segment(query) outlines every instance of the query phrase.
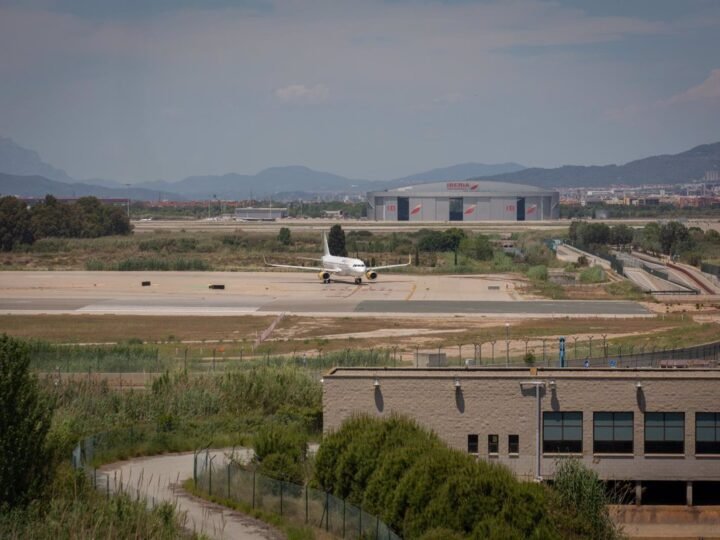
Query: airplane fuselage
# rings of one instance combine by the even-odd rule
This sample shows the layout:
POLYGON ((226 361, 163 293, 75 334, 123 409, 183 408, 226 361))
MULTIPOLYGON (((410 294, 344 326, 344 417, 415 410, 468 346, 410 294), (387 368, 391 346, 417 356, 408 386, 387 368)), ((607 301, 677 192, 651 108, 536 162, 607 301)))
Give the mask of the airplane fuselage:
POLYGON ((322 257, 323 267, 337 269, 334 275, 345 276, 356 278, 360 278, 365 277, 367 270, 365 263, 362 260, 354 258, 326 255, 322 257))

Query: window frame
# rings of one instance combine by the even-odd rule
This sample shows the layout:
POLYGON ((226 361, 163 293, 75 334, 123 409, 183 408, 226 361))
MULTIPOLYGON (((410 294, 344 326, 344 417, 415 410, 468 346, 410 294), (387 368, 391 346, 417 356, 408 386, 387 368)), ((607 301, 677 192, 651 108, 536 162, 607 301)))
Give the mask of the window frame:
POLYGON ((511 455, 519 455, 519 446, 520 448, 519 439, 519 434, 508 434, 508 453, 511 455), (514 437, 514 442, 512 441, 514 437))
POLYGON ((543 411, 542 442, 542 448, 543 454, 582 454, 584 434, 583 411, 543 411), (560 439, 548 439, 546 436, 548 429, 556 429, 559 427, 561 436, 560 439), (548 426, 548 420, 550 416, 559 416, 560 418, 560 426, 548 426), (579 438, 566 438, 565 430, 577 430, 579 428, 579 438), (579 417, 579 427, 570 422, 576 422, 579 417), (576 416, 576 419, 566 418, 571 415, 576 416))
POLYGON ((593 454, 626 454, 630 455, 634 454, 634 412, 630 411, 595 411, 593 414, 593 454), (609 427, 612 433, 612 439, 602 439, 598 438, 598 430, 604 427, 609 427), (617 439, 616 430, 630 427, 630 439, 617 439), (597 426, 600 420, 599 415, 611 415, 609 426, 597 426), (630 425, 616 425, 623 421, 616 417, 620 415, 629 415, 630 425))
POLYGON ((720 412, 695 412, 695 455, 720 455, 720 412), (700 415, 712 415, 713 417, 712 421, 714 424, 714 439, 710 440, 700 440, 698 437, 699 425, 700 415))
POLYGON ((488 455, 499 455, 499 434, 488 434, 488 455))
POLYGON ((479 454, 479 438, 478 434, 467 434, 467 449, 469 454, 479 454), (471 449, 474 447, 474 451, 471 449))
MULTIPOLYGON (((644 412, 644 453, 654 455, 685 455, 685 441, 686 437, 685 428, 685 413, 677 411, 669 411, 665 412, 644 412), (652 417, 656 417, 662 414, 662 421, 663 439, 654 439, 648 440, 648 422, 652 417), (682 440, 674 439, 667 439, 667 433, 668 429, 678 428, 675 426, 668 426, 668 415, 679 416, 682 420, 682 440)), ((653 430, 653 425, 649 427, 653 430)))

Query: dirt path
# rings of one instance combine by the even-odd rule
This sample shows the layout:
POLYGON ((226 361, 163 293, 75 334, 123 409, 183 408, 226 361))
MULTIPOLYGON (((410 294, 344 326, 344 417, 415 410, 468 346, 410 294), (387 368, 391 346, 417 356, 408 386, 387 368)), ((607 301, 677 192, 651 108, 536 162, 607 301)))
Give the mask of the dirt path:
MULTIPOLYGON (((193 477, 193 453, 181 453, 139 458, 107 465, 98 470, 96 483, 99 490, 111 492, 124 491, 133 497, 145 497, 150 507, 165 502, 175 505, 179 514, 184 515, 186 529, 203 534, 213 539, 222 540, 238 539, 243 540, 278 540, 285 537, 282 533, 265 523, 243 514, 189 495, 181 486, 184 481, 193 477)), ((216 456, 216 463, 222 462, 225 458, 224 451, 218 450, 210 453, 216 456)), ((242 450, 246 455, 249 450, 242 450)))

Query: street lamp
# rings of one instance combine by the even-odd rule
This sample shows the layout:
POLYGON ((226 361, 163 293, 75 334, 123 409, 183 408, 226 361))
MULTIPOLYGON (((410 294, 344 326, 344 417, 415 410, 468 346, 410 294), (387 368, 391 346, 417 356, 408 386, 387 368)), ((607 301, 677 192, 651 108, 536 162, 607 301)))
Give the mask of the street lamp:
POLYGON ((492 347, 491 364, 494 364, 495 352, 494 354, 496 340, 491 340, 490 342, 492 347))
POLYGON ((594 337, 594 336, 590 335, 588 339, 589 341, 589 350, 588 357, 591 358, 592 358, 592 341, 594 337))
POLYGON ((506 367, 509 367, 509 323, 505 323, 506 335, 506 367))

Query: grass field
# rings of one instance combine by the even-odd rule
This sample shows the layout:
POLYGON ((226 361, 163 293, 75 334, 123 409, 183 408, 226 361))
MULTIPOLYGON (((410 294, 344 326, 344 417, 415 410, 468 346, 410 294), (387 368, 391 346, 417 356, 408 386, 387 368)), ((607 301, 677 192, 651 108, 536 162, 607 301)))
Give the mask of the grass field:
POLYGON ((369 361, 374 365, 381 361, 393 365, 412 364, 416 351, 443 349, 452 363, 475 356, 475 344, 482 343, 483 361, 489 361, 492 348, 490 342, 495 341, 495 359, 505 358, 508 348, 512 361, 521 362, 526 350, 541 359, 544 344, 546 357, 556 356, 558 337, 566 336, 569 358, 598 355, 604 338, 611 351, 648 348, 678 348, 718 340, 718 325, 713 322, 697 322, 682 312, 656 318, 620 319, 537 319, 511 322, 506 332, 510 342, 507 348, 505 321, 464 318, 420 320, 409 318, 323 318, 292 316, 285 318, 267 340, 255 347, 255 336, 270 324, 272 317, 149 317, 82 315, 0 316, 0 332, 41 341, 34 349, 34 368, 46 372, 107 372, 112 373, 159 372, 177 369, 204 372, 276 363, 282 356, 293 365, 302 365, 305 358, 311 359, 307 366, 323 370, 339 364, 355 361, 362 365, 369 361), (358 353, 372 356, 373 360, 355 358, 358 353))

